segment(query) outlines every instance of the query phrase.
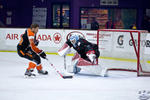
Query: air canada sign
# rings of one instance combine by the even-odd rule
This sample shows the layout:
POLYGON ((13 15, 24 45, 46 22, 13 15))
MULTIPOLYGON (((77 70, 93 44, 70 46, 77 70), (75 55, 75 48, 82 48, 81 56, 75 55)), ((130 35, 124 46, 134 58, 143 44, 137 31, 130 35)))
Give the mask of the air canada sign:
MULTIPOLYGON (((60 33, 56 32, 57 33, 46 34, 48 33, 42 34, 44 33, 37 34, 36 39, 44 43, 41 45, 47 45, 45 44, 49 45, 49 43, 55 45, 56 43, 56 45, 60 43, 62 39, 62 37, 60 33)), ((19 41, 20 39, 23 34, 21 33, 22 34, 18 33, 6 33, 5 38, 5 39, 7 43, 7 44, 12 45, 14 44, 15 46, 19 41)))

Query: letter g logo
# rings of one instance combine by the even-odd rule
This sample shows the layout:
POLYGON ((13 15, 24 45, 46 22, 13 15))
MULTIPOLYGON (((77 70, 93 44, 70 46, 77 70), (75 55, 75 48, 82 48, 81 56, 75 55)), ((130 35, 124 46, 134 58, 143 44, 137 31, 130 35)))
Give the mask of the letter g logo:
POLYGON ((121 35, 119 36, 117 41, 119 45, 123 45, 123 37, 125 36, 121 35))

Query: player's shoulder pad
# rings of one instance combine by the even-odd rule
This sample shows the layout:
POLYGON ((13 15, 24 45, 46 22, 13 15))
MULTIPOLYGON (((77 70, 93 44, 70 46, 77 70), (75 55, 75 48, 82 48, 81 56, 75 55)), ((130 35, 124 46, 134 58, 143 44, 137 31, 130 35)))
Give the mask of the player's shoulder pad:
POLYGON ((27 29, 28 35, 29 36, 34 36, 34 33, 30 30, 32 29, 27 29))

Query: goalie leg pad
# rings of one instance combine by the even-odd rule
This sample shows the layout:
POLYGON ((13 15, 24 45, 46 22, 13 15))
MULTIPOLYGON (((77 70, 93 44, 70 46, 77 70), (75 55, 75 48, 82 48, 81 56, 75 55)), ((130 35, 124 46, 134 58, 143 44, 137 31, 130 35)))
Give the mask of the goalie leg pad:
POLYGON ((74 57, 73 55, 72 61, 70 66, 67 66, 66 71, 67 69, 67 72, 73 73, 78 74, 76 73, 80 72, 81 68, 78 68, 77 65, 80 57, 77 52, 74 57))
POLYGON ((79 60, 77 66, 86 66, 93 65, 97 65, 93 63, 82 58, 79 58, 79 60))
MULTIPOLYGON (((67 72, 71 72, 75 73, 77 68, 79 67, 77 66, 87 66, 92 65, 94 64, 80 57, 74 57, 79 54, 75 54, 75 55, 72 59, 71 65, 69 66, 67 66, 66 70, 67 68, 67 72)), ((80 69, 82 68, 78 69, 78 71, 82 70, 80 69)))
POLYGON ((78 67, 87 72, 94 75, 98 75, 104 77, 108 76, 107 75, 107 68, 103 68, 99 65, 92 65, 88 66, 78 66, 78 67))
POLYGON ((74 60, 70 66, 67 66, 66 70, 68 71, 66 72, 73 73, 78 74, 76 73, 80 72, 81 68, 78 68, 77 66, 78 60, 75 60, 75 62, 74 60))
MULTIPOLYGON (((79 67, 81 71, 81 69, 86 71, 92 74, 101 76, 105 77, 103 76, 107 76, 107 68, 104 68, 97 64, 94 64, 82 58, 80 58, 76 61, 75 65, 76 63, 75 67, 72 68, 78 68, 79 70, 79 67)), ((76 71, 76 70, 75 69, 75 71, 76 71)))

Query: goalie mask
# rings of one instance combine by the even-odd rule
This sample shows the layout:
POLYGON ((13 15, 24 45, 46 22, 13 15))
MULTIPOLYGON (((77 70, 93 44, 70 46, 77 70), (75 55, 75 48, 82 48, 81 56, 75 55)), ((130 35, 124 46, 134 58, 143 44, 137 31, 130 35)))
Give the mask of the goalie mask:
POLYGON ((77 35, 72 35, 69 39, 71 43, 75 46, 76 42, 79 40, 79 36, 77 35))

